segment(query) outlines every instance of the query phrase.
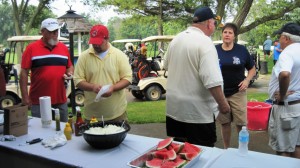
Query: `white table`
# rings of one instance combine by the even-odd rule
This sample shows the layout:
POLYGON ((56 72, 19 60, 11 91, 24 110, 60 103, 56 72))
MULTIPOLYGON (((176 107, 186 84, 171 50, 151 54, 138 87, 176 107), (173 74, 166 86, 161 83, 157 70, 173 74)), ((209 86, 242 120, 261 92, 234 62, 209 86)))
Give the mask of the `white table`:
MULTIPOLYGON (((73 135, 72 140, 68 141, 66 145, 52 150, 44 147, 41 143, 23 146, 19 146, 19 144, 24 144, 26 141, 37 138, 47 138, 53 136, 55 133, 55 122, 52 122, 51 128, 42 128, 42 126, 39 118, 33 118, 29 123, 28 134, 23 136, 17 137, 16 141, 0 141, 0 163, 11 162, 9 167, 30 167, 34 166, 43 167, 85 167, 92 168, 96 167, 111 168, 128 168, 127 163, 140 155, 144 154, 147 150, 156 145, 161 139, 147 137, 128 134, 124 141, 117 147, 105 150, 94 149, 87 144, 82 136, 78 137, 73 135), (15 162, 14 159, 20 159, 15 162)), ((207 167, 217 168, 222 167, 262 167, 264 168, 268 167, 272 168, 281 167, 296 167, 300 167, 300 159, 296 159, 261 153, 251 151, 247 157, 242 157, 238 155, 236 149, 231 149, 225 150, 217 148, 203 147, 205 151, 201 154, 200 159, 191 167, 198 167, 196 168, 207 167)), ((64 128, 65 123, 61 123, 61 128, 64 128)))

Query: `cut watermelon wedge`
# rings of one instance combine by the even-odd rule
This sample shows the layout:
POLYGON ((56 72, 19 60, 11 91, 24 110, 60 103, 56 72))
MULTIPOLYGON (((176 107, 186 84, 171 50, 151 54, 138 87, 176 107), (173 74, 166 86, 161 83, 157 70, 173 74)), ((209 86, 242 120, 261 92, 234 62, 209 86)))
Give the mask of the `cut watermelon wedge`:
POLYGON ((153 159, 148 161, 148 159, 145 163, 145 165, 150 168, 160 168, 163 162, 163 160, 158 158, 153 158, 153 159))
POLYGON ((166 148, 172 143, 173 139, 173 138, 170 137, 170 138, 165 139, 159 142, 157 146, 157 150, 160 150, 166 148))

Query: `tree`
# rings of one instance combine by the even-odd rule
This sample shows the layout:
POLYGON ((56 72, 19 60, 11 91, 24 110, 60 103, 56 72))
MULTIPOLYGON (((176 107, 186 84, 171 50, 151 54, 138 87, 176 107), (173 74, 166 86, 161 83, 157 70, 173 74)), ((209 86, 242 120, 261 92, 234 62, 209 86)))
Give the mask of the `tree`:
POLYGON ((5 47, 7 44, 6 39, 13 34, 13 31, 11 31, 14 27, 13 22, 10 21, 12 8, 8 3, 2 3, 4 4, 0 4, 0 19, 1 23, 0 32, 0 44, 3 44, 5 47))
POLYGON ((165 22, 176 19, 177 20, 183 19, 190 20, 191 17, 195 9, 200 6, 209 6, 221 17, 222 21, 226 21, 230 19, 228 18, 233 18, 232 22, 236 23, 240 29, 239 33, 241 34, 249 31, 260 25, 270 21, 282 18, 286 14, 300 7, 300 0, 271 0, 267 1, 263 0, 202 0, 198 1, 194 0, 131 0, 127 1, 119 0, 104 0, 100 2, 96 0, 88 1, 82 0, 89 4, 93 4, 99 8, 104 8, 112 6, 116 9, 116 11, 121 13, 128 14, 135 14, 143 16, 148 16, 157 17, 156 21, 159 35, 164 33, 163 31, 162 22, 165 22), (251 18, 252 13, 263 13, 260 15, 256 15, 255 17, 251 18), (261 6, 258 10, 257 6, 261 6), (263 3, 266 6, 262 6, 263 3))
MULTIPOLYGON (((34 24, 40 17, 41 12, 42 14, 43 9, 47 8, 47 6, 52 0, 39 0, 36 8, 29 5, 29 0, 21 0, 21 2, 17 0, 11 0, 13 21, 15 29, 15 35, 28 35, 32 28, 33 23, 34 24)), ((23 47, 18 45, 17 51, 18 59, 19 60, 21 60, 21 48, 23 47)))
POLYGON ((42 11, 42 10, 48 6, 45 5, 48 5, 52 0, 39 0, 38 4, 35 10, 35 11, 32 12, 26 25, 25 23, 26 17, 26 12, 28 9, 29 4, 29 0, 23 0, 18 4, 17 0, 11 0, 11 2, 13 9, 13 19, 15 26, 16 35, 19 35, 28 34, 31 29, 34 22, 42 11))
POLYGON ((133 15, 137 15, 149 17, 154 18, 157 28, 157 33, 154 34, 163 35, 164 31, 163 30, 163 22, 166 22, 175 19, 179 20, 182 19, 186 20, 186 15, 187 17, 189 13, 186 11, 192 12, 193 8, 190 7, 190 3, 183 3, 182 1, 174 0, 168 0, 170 1, 162 0, 138 0, 140 1, 134 0, 127 1, 121 0, 105 0, 99 3, 97 0, 90 1, 84 0, 87 4, 92 4, 98 7, 103 6, 104 8, 109 6, 113 6, 116 7, 117 11, 121 13, 133 15))

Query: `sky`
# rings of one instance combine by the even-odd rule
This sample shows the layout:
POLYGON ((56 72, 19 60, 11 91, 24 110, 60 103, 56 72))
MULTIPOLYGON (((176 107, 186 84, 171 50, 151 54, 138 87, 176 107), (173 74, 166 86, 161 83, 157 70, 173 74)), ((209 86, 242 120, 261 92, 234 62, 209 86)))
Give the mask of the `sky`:
MULTIPOLYGON (((88 6, 84 6, 83 3, 80 2, 80 0, 55 0, 57 1, 52 2, 50 6, 51 6, 52 12, 55 14, 59 17, 63 15, 70 9, 68 5, 68 4, 71 5, 72 10, 74 10, 76 14, 89 13, 90 13, 90 7, 88 6), (67 1, 67 3, 65 2, 67 1)), ((100 11, 95 14, 94 13, 90 15, 94 18, 93 19, 99 20, 100 19, 106 26, 108 21, 111 17, 118 16, 118 14, 111 9, 104 11, 100 11)), ((33 4, 37 4, 39 2, 36 0, 32 0, 33 4)))

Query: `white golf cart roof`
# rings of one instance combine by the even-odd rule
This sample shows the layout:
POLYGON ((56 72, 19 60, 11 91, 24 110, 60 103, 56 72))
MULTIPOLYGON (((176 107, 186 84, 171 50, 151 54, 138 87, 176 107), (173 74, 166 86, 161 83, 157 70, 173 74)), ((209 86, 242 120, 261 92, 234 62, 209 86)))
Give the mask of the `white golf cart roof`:
POLYGON ((141 43, 142 42, 147 42, 162 41, 172 41, 175 36, 171 35, 163 35, 161 36, 150 36, 146 38, 142 39, 141 43))
MULTIPOLYGON (((8 37, 7 41, 12 42, 16 42, 31 41, 36 41, 42 38, 42 36, 14 36, 9 38, 8 37)), ((58 40, 61 41, 69 41, 69 39, 62 37, 58 37, 58 40)))
MULTIPOLYGON (((237 43, 241 45, 245 45, 249 43, 247 42, 242 40, 238 40, 238 42, 237 43)), ((217 44, 221 44, 224 42, 221 40, 216 40, 218 41, 214 41, 212 42, 216 45, 217 44)))
POLYGON ((113 43, 130 43, 137 42, 141 42, 141 39, 121 39, 119 40, 115 40, 111 42, 113 43))

